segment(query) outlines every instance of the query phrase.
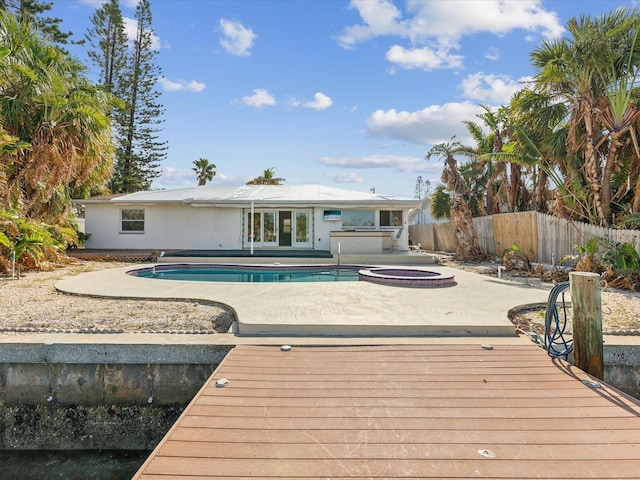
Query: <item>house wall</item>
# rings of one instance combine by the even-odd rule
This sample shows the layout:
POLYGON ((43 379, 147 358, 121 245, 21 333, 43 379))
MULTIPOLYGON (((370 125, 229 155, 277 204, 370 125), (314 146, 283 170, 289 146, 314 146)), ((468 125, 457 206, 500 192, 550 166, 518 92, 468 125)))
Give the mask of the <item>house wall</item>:
POLYGON ((315 226, 314 233, 315 249, 320 250, 330 250, 331 244, 330 232, 333 230, 341 229, 342 227, 341 221, 327 221, 323 220, 324 212, 325 208, 316 207, 314 210, 314 214, 315 226))
MULTIPOLYGON (((315 248, 332 251, 336 250, 335 238, 333 244, 329 233, 343 230, 342 220, 328 221, 324 221, 324 211, 329 209, 325 207, 316 207, 314 211, 315 224, 315 248)), ((375 229, 388 230, 392 232, 392 242, 389 248, 395 251, 409 251, 409 232, 408 228, 409 224, 409 209, 403 210, 403 223, 402 227, 380 227, 380 211, 376 208, 375 215, 375 229)), ((365 246, 362 253, 369 251, 370 246, 365 246)), ((337 207, 336 210, 349 210, 349 208, 343 208, 337 207)))
MULTIPOLYGON (((194 207, 180 204, 132 205, 87 203, 85 207, 85 232, 90 235, 86 243, 86 248, 105 249, 152 249, 157 250, 180 249, 243 249, 242 208, 202 207, 194 207), (145 226, 144 233, 121 233, 121 209, 145 209, 145 226)), ((312 247, 321 250, 331 250, 331 232, 343 230, 342 220, 330 221, 324 219, 324 211, 330 209, 326 207, 314 207, 312 217, 312 247)), ((408 250, 408 210, 403 210, 403 227, 382 227, 393 232, 392 249, 397 251, 408 250)), ((275 210, 309 210, 295 207, 290 208, 281 207, 275 210)), ((376 229, 379 228, 379 212, 375 211, 376 229)))
POLYGON ((147 249, 241 249, 241 210, 228 208, 194 207, 187 205, 140 205, 130 206, 99 204, 86 204, 86 231, 90 236, 86 243, 86 248, 147 249), (145 208, 145 233, 121 233, 121 208, 145 208))

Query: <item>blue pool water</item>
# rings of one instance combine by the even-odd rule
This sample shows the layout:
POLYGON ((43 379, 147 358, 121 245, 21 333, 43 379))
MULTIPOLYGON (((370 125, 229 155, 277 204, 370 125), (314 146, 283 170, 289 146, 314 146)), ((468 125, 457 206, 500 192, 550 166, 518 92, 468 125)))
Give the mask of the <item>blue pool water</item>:
POLYGON ((168 265, 136 270, 128 273, 139 277, 172 280, 219 282, 265 283, 282 282, 320 282, 359 281, 358 268, 331 267, 321 266, 289 267, 228 266, 172 266, 168 265))

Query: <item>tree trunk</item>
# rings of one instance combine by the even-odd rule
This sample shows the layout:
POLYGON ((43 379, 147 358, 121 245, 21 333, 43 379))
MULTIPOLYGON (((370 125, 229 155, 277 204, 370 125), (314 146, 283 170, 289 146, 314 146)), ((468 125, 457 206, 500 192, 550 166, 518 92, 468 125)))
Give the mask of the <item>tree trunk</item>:
POLYGON ((456 253, 459 260, 476 260, 484 257, 485 255, 479 244, 471 213, 467 205, 461 197, 456 196, 451 207, 452 219, 456 234, 457 244, 457 249, 456 253))
POLYGON ((605 165, 602 174, 602 185, 601 194, 602 208, 604 221, 606 226, 610 224, 612 216, 611 209, 611 200, 612 196, 611 189, 611 179, 613 172, 613 168, 616 162, 620 148, 622 147, 622 132, 616 132, 611 134, 610 144, 605 165))
POLYGON ((595 209, 600 221, 605 226, 609 226, 608 221, 605 216, 602 205, 601 192, 601 186, 598 173, 596 157, 596 152, 593 141, 593 128, 590 105, 583 108, 583 115, 586 133, 585 152, 585 169, 588 181, 591 187, 595 209))

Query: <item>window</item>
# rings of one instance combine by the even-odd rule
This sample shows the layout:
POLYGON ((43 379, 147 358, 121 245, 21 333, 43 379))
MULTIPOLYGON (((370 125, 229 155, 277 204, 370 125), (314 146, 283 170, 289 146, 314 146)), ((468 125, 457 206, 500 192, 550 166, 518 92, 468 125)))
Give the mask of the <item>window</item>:
POLYGON ((342 210, 342 223, 343 227, 347 228, 354 227, 375 227, 375 218, 374 211, 364 210, 342 210))
POLYGON ((402 226, 402 210, 387 211, 381 210, 380 213, 380 226, 402 226))
POLYGON ((121 233, 144 233, 145 213, 144 209, 122 209, 121 212, 121 233))

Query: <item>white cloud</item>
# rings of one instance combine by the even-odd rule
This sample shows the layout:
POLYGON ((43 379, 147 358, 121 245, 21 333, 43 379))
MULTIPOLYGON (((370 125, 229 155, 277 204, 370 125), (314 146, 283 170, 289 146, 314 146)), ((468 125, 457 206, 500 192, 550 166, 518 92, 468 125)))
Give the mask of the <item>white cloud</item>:
MULTIPOLYGON (((152 188, 157 189, 166 189, 185 188, 192 187, 197 185, 197 175, 190 169, 186 170, 168 166, 167 166, 162 169, 161 176, 154 180, 153 183, 152 188)), ((216 174, 214 178, 214 183, 227 183, 228 176, 216 170, 216 174)), ((236 181, 236 183, 244 183, 244 181, 240 182, 236 181)))
POLYGON ((491 48, 490 48, 484 53, 484 57, 487 59, 492 61, 496 61, 500 59, 500 52, 497 48, 493 47, 491 48))
POLYGON ((483 102, 489 102, 497 104, 507 104, 514 93, 525 87, 524 83, 532 81, 532 77, 524 77, 514 81, 509 75, 485 74, 482 71, 474 74, 469 75, 462 80, 460 87, 465 98, 476 100, 483 102))
POLYGON ((394 155, 388 155, 372 154, 374 155, 350 157, 320 157, 318 161, 324 165, 343 168, 362 169, 372 168, 377 169, 381 168, 392 169, 405 173, 412 173, 425 171, 430 168, 425 158, 394 155))
POLYGON ((434 2, 425 2, 418 0, 410 0, 407 5, 408 11, 414 15, 410 20, 412 39, 434 37, 445 43, 455 43, 464 36, 480 33, 489 33, 500 36, 515 30, 521 30, 538 33, 547 39, 559 37, 563 33, 564 29, 556 13, 545 9, 542 0, 520 0, 516 1, 490 0, 479 1, 475 0, 465 0, 434 2))
POLYGON ((417 69, 430 70, 442 68, 458 68, 462 67, 464 56, 451 54, 450 50, 444 48, 436 50, 428 47, 420 48, 411 48, 407 49, 398 45, 394 45, 387 51, 386 56, 387 60, 405 69, 417 69))
POLYGON ((291 108, 303 107, 307 108, 311 108, 319 111, 324 110, 330 107, 333 103, 332 99, 328 96, 320 92, 316 92, 314 96, 314 101, 306 101, 298 99, 294 97, 289 97, 287 101, 287 105, 291 108))
POLYGON ((162 188, 166 186, 168 187, 175 188, 181 186, 193 186, 197 184, 197 178, 195 173, 191 170, 185 170, 176 168, 169 166, 163 168, 160 176, 154 183, 154 188, 162 188))
MULTIPOLYGON (((109 1, 107 0, 81 0, 81 2, 98 8, 109 1)), ((124 7, 134 9, 138 6, 139 0, 122 0, 121 3, 124 7)))
POLYGON ((355 172, 349 171, 351 172, 339 172, 325 175, 335 183, 357 183, 359 184, 364 182, 363 177, 359 175, 355 172))
POLYGON ((356 25, 345 28, 343 34, 339 36, 338 41, 343 48, 352 48, 357 44, 381 35, 399 35, 404 36, 407 32, 407 26, 401 22, 401 13, 398 9, 391 1, 385 0, 351 0, 351 8, 357 9, 364 23, 363 25, 356 25))
POLYGON ((194 92, 198 93, 203 91, 206 87, 205 83, 194 81, 189 82, 184 80, 172 81, 162 76, 158 81, 165 91, 185 91, 194 92))
POLYGON ((455 134, 457 139, 464 142, 472 140, 462 121, 473 119, 475 115, 482 112, 481 106, 467 102, 461 103, 449 103, 442 105, 433 105, 417 111, 378 110, 371 114, 366 123, 367 129, 372 136, 380 138, 390 138, 400 140, 419 145, 432 145, 448 141, 455 134))
MULTIPOLYGON (((134 41, 137 36, 137 28, 138 22, 133 18, 123 17, 124 28, 128 41, 129 47, 132 47, 134 41)), ((161 42, 159 37, 152 31, 152 49, 157 50, 161 50, 161 42)))
POLYGON ((263 89, 253 89, 253 95, 243 97, 242 101, 245 105, 258 108, 265 106, 272 106, 276 104, 276 100, 267 90, 263 89))
POLYGON ((236 22, 224 19, 220 19, 219 23, 224 37, 220 41, 220 45, 229 53, 236 56, 249 56, 257 36, 251 29, 246 27, 239 22, 236 22))
POLYGON ((462 64, 462 57, 451 52, 461 49, 459 43, 463 37, 483 33, 499 36, 518 30, 541 36, 547 39, 560 37, 564 30, 556 13, 544 8, 542 0, 520 0, 516 1, 494 0, 479 1, 475 0, 439 1, 407 0, 404 14, 391 0, 351 0, 351 7, 358 10, 363 23, 346 27, 338 38, 338 43, 344 48, 350 49, 363 42, 381 36, 393 36, 406 39, 410 46, 404 47, 396 45, 387 51, 387 60, 405 68, 456 68, 462 64))
POLYGON ((316 92, 314 96, 314 100, 306 102, 302 105, 305 107, 314 109, 319 111, 324 110, 330 107, 333 103, 332 99, 326 95, 320 92, 316 92))
POLYGON ((81 0, 82 3, 92 6, 96 8, 100 7, 106 0, 81 0))

